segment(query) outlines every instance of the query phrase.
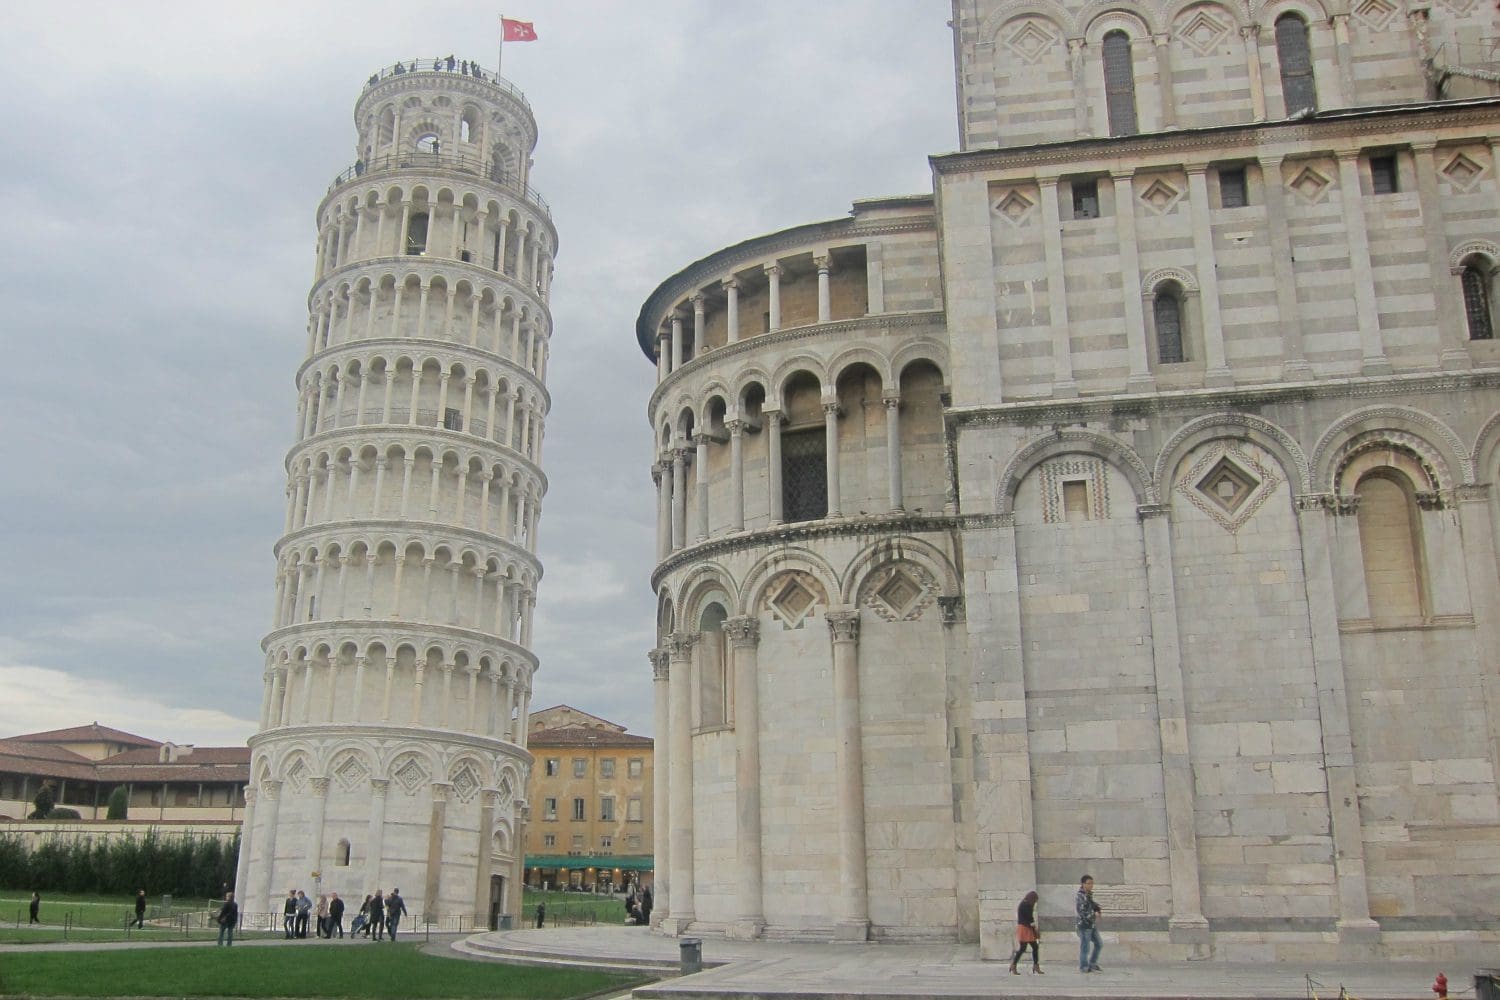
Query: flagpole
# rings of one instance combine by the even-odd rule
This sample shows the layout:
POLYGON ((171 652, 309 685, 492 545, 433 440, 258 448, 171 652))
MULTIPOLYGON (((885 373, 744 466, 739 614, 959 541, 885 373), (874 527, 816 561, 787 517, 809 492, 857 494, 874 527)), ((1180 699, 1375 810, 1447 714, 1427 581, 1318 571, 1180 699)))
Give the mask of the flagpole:
POLYGON ((500 37, 497 49, 497 69, 496 74, 497 78, 496 82, 499 83, 502 78, 502 74, 501 70, 503 57, 503 44, 505 32, 504 21, 504 15, 500 13, 501 28, 500 37))

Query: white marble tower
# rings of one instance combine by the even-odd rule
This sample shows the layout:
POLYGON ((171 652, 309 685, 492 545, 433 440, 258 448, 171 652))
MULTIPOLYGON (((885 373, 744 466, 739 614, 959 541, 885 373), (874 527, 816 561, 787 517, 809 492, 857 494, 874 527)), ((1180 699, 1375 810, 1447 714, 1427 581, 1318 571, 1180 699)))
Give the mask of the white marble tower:
POLYGON ((299 368, 296 442, 286 458, 288 512, 277 554, 276 615, 265 641, 265 693, 252 758, 237 886, 248 911, 275 910, 288 888, 338 893, 356 903, 365 893, 399 886, 412 918, 485 923, 518 907, 525 805, 527 713, 537 662, 529 647, 537 581, 536 532, 546 481, 540 468, 551 321, 547 303, 557 239, 546 203, 528 183, 537 125, 521 91, 476 64, 447 59, 395 65, 371 76, 355 105, 356 163, 332 183, 317 212, 318 237, 305 360, 299 368))

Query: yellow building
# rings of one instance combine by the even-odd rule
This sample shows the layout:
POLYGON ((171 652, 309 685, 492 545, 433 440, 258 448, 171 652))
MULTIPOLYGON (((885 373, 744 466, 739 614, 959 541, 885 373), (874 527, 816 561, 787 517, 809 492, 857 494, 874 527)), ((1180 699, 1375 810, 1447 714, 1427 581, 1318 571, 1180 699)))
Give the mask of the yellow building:
POLYGON ((531 812, 525 835, 526 885, 588 889, 622 889, 630 885, 650 885, 653 881, 653 739, 628 734, 622 726, 565 705, 531 713, 528 746, 535 759, 527 789, 531 812))

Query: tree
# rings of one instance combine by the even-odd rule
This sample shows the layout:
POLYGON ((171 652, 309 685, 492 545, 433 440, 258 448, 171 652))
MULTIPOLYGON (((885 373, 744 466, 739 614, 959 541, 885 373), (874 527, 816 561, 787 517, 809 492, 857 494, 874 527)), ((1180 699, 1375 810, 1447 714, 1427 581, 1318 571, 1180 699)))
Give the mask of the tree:
POLYGON ((128 789, 122 785, 116 787, 109 796, 107 810, 107 820, 124 820, 128 818, 128 789))
POLYGON ((33 800, 35 808, 29 819, 47 819, 55 807, 56 798, 50 785, 44 783, 33 800))

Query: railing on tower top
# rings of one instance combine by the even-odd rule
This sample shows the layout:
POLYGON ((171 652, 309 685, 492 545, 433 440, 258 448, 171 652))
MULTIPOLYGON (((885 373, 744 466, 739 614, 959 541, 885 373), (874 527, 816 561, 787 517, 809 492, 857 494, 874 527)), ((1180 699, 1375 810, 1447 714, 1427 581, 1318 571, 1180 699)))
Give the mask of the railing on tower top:
POLYGON ((413 149, 405 152, 389 153, 358 161, 335 178, 329 186, 329 192, 355 178, 399 169, 430 168, 449 170, 481 176, 520 195, 550 217, 550 206, 533 186, 518 184, 506 178, 502 167, 496 161, 461 153, 433 152, 413 149))
POLYGON ((1481 37, 1458 42, 1446 42, 1439 46, 1431 60, 1434 67, 1440 71, 1459 73, 1489 80, 1500 80, 1500 37, 1481 37))
POLYGON ((413 73, 445 73, 459 75, 481 80, 494 86, 517 99, 530 111, 530 106, 519 89, 496 73, 483 69, 475 61, 461 61, 450 56, 433 58, 408 60, 386 67, 370 76, 365 87, 366 91, 388 77, 413 73))

